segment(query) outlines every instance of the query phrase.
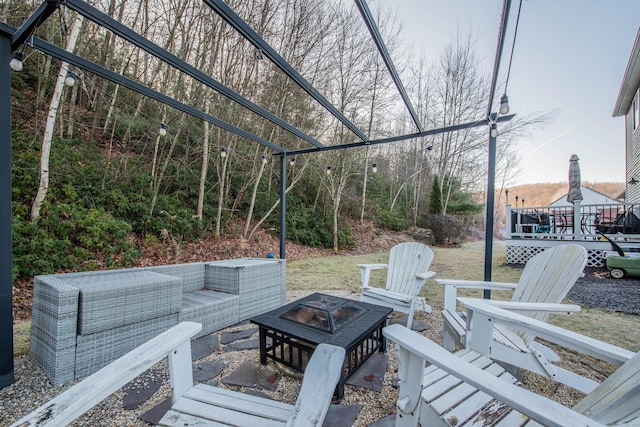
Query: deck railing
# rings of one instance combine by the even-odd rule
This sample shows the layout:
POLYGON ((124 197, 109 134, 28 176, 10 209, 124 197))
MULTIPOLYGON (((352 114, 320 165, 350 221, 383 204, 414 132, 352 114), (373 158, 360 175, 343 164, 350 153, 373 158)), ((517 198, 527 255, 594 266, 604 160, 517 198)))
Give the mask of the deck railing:
POLYGON ((601 233, 613 240, 640 240, 640 205, 627 203, 597 204, 582 204, 578 202, 572 206, 545 206, 518 208, 506 205, 506 214, 505 235, 506 239, 523 238, 569 240, 597 240, 602 238, 601 233))

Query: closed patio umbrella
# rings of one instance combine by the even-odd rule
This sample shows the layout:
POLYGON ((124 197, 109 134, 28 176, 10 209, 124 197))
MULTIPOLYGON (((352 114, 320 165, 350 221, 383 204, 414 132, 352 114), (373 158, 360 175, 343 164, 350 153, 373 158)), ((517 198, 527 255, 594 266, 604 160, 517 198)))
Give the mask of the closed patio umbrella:
POLYGON ((583 199, 581 191, 581 177, 579 163, 578 164, 579 159, 577 155, 573 154, 569 161, 569 191, 566 200, 574 205, 573 212, 573 233, 574 239, 578 239, 580 236, 580 220, 581 212, 580 203, 583 199))
POLYGON ((578 164, 579 159, 577 155, 573 154, 569 161, 569 191, 567 197, 567 201, 575 204, 576 201, 582 201, 583 197, 581 191, 581 177, 579 163, 578 164))

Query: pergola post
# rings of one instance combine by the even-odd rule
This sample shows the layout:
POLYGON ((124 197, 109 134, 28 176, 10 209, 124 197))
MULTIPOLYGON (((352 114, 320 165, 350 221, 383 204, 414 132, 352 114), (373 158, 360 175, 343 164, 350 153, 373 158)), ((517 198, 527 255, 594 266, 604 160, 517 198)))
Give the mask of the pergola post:
POLYGON ((11 204, 11 75, 9 64, 11 57, 11 35, 0 30, 0 186, 0 350, 0 389, 13 384, 14 380, 13 345, 12 283, 12 227, 11 204))
POLYGON ((286 164, 286 155, 282 155, 280 158, 280 259, 285 259, 286 255, 285 251, 286 233, 286 164))
MULTIPOLYGON (((496 146, 496 135, 493 131, 492 126, 489 126, 488 168, 487 183, 486 208, 485 256, 484 263, 484 281, 492 281, 492 258, 493 240, 495 189, 496 146)), ((501 23, 496 52, 492 80, 486 114, 489 124, 495 125, 498 118, 498 113, 492 113, 493 102, 498 76, 499 69, 507 26, 511 2, 511 0, 504 0, 501 23)), ((491 295, 491 290, 485 289, 483 295, 485 299, 489 299, 491 295)))
MULTIPOLYGON (((495 185, 496 150, 496 138, 492 133, 491 127, 489 126, 488 168, 486 204, 486 219, 485 242, 484 281, 491 281, 492 275, 492 259, 494 219, 495 185)), ((483 292, 483 297, 488 300, 491 295, 491 291, 486 288, 483 292)))

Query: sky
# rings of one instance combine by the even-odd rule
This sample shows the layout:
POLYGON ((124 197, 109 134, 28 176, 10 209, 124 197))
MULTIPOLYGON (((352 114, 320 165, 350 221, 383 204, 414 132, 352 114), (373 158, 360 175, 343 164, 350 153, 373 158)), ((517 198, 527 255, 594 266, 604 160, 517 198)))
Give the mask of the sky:
MULTIPOLYGON (((539 112, 552 114, 553 121, 518 143, 521 173, 511 185, 568 181, 569 158, 576 153, 580 159, 582 179, 593 182, 625 182, 624 117, 612 117, 613 109, 640 23, 640 0, 523 0, 507 92, 512 113, 523 115, 539 112)), ((424 52, 428 58, 437 59, 443 48, 458 30, 465 34, 471 33, 478 39, 478 55, 483 59, 482 67, 490 77, 493 69, 502 5, 502 0, 393 0, 397 14, 404 26, 404 37, 417 55, 424 52)), ((500 71, 500 80, 505 81, 519 1, 513 0, 500 71)))

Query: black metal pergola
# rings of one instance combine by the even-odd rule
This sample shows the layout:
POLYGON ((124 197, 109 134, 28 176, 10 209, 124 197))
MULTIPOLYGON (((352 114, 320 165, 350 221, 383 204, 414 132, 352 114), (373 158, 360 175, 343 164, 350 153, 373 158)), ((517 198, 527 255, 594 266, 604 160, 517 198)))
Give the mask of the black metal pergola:
POLYGON ((280 160, 280 257, 285 259, 286 221, 286 157, 290 156, 390 143, 487 125, 489 137, 488 152, 488 176, 486 208, 485 280, 491 279, 496 148, 496 138, 489 129, 492 124, 513 119, 513 115, 498 116, 492 109, 510 6, 510 0, 504 0, 493 73, 486 114, 476 121, 435 129, 424 130, 408 96, 365 0, 355 0, 357 7, 417 129, 414 133, 382 139, 372 140, 331 103, 222 0, 202 0, 205 4, 230 25, 310 96, 337 119, 360 140, 344 141, 334 145, 325 145, 289 123, 256 104, 82 0, 45 0, 18 29, 0 22, 0 123, 0 389, 14 382, 13 346, 12 283, 11 144, 11 72, 9 65, 12 55, 27 43, 40 52, 63 61, 240 136, 270 149, 280 160), (171 66, 247 109, 300 138, 308 146, 290 151, 274 141, 270 141, 110 70, 43 40, 33 36, 34 31, 61 6, 65 6, 171 66))

